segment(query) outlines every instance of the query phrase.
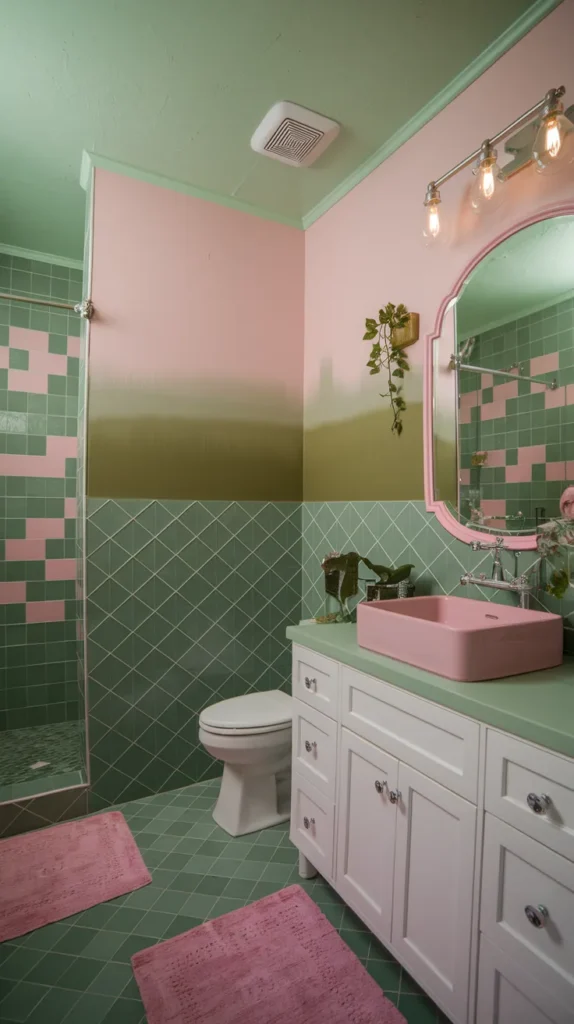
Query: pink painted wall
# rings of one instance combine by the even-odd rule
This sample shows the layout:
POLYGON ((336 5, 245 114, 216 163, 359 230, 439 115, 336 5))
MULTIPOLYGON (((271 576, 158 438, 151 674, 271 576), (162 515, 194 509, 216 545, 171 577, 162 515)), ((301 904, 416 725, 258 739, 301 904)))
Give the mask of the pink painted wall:
MULTIPOLYGON (((349 482, 349 493, 318 493, 315 484, 319 465, 329 459, 327 428, 347 421, 349 428, 368 410, 381 410, 380 381, 367 377, 367 342, 361 341, 365 316, 372 316, 386 301, 404 302, 409 309, 420 313, 421 339, 432 330, 439 305, 473 255, 497 235, 526 216, 574 196, 574 172, 572 167, 559 177, 547 181, 530 167, 506 185, 504 202, 494 215, 478 217, 469 211, 468 198, 471 172, 464 172, 443 187, 441 213, 446 237, 441 246, 427 248, 422 236, 424 191, 428 181, 437 177, 537 101, 553 86, 565 84, 567 104, 574 102, 574 0, 567 0, 424 128, 305 232, 306 287, 305 292, 305 420, 306 458, 305 497, 312 498, 422 497, 422 463, 418 453, 409 457, 411 435, 421 430, 420 410, 406 415, 404 437, 393 439, 382 422, 373 444, 349 450, 348 463, 343 444, 339 444, 338 474, 349 482), (357 466, 350 463, 353 457, 364 461, 364 486, 357 495, 357 466), (400 493, 383 491, 392 474, 404 481, 400 493)), ((413 369, 406 394, 411 406, 422 400, 423 341, 408 350, 413 369)))
MULTIPOLYGON (((302 231, 98 168, 95 174, 92 297, 98 314, 91 326, 90 373, 90 432, 92 441, 90 478, 99 482, 89 493, 106 494, 106 462, 112 446, 109 431, 116 431, 122 452, 132 464, 139 458, 138 425, 153 417, 159 431, 172 432, 174 446, 187 434, 190 449, 206 444, 206 460, 214 458, 213 420, 230 423, 232 432, 247 422, 250 430, 276 428, 284 438, 302 429, 304 235, 302 231)), ((246 465, 245 474, 266 475, 263 457, 246 465)), ((202 492, 208 481, 187 497, 220 497, 202 492)), ((301 475, 301 440, 296 457, 301 475)), ((203 467, 194 462, 194 473, 201 475, 203 467)), ((229 458, 236 462, 237 454, 229 450, 229 458)), ((190 450, 177 456, 185 461, 190 450)), ((257 446, 247 439, 244 446, 257 446)))

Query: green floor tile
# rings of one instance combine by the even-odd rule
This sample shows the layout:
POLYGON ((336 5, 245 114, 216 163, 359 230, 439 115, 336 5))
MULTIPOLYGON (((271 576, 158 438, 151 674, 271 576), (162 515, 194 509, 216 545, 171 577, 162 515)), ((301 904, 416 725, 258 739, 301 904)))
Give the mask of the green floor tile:
POLYGON ((34 1008, 49 991, 46 986, 34 984, 23 981, 16 984, 0 1004, 0 1019, 9 1018, 21 1022, 26 1021, 34 1008))
POLYGON ((265 865, 262 861, 245 861, 238 864, 234 877, 253 880, 254 882, 260 879, 264 869, 265 865))
POLYGON ((212 876, 206 876, 198 882, 195 891, 198 893, 220 896, 226 886, 227 882, 224 877, 212 876))
POLYGON ((133 978, 133 973, 130 965, 121 963, 110 962, 105 965, 89 986, 89 991, 110 996, 120 996, 131 982, 133 978))
POLYGON ((437 1014, 437 1010, 435 1004, 425 996, 406 994, 401 992, 398 1001, 398 1009, 403 1013, 407 1020, 408 1024, 436 1024, 437 1014))
POLYGON ((62 953, 52 952, 47 952, 26 977, 27 980, 35 983, 49 985, 56 983, 70 966, 70 956, 62 953))
POLYGON ((182 871, 176 875, 169 888, 182 892, 192 893, 198 885, 206 876, 189 872, 182 871))
POLYGON ((100 1024, 105 1018, 115 1002, 114 996, 110 995, 103 995, 91 990, 79 996, 80 998, 68 1015, 62 1020, 68 1024, 76 1023, 81 1024, 100 1024))
POLYGON ((81 956, 105 961, 109 960, 112 956, 125 940, 125 936, 122 932, 114 931, 102 931, 97 933, 82 951, 81 956))
POLYGON ((120 907, 115 912, 110 922, 109 927, 115 932, 121 932, 131 934, 145 914, 145 910, 139 910, 134 908, 120 907))
POLYGON ((400 988, 401 973, 402 969, 396 960, 388 961, 369 961, 367 963, 367 969, 369 973, 385 992, 399 992, 400 988))
POLYGON ((174 914, 154 910, 150 910, 144 916, 134 930, 134 935, 154 935, 158 940, 162 937, 173 920, 174 914))
POLYGON ((247 901, 249 898, 254 887, 253 881, 245 879, 235 878, 231 878, 227 883, 223 893, 226 897, 230 897, 240 899, 247 901))
POLYGON ((25 947, 9 947, 7 943, 6 946, 2 946, 2 955, 0 958, 0 979, 10 980, 15 982, 23 980, 37 965, 45 957, 45 952, 42 948, 38 950, 25 947))
POLYGON ((341 936, 359 959, 367 959, 371 941, 370 933, 366 932, 346 930, 344 926, 340 932, 341 936))
POLYGON ((98 933, 95 929, 84 928, 80 926, 75 926, 68 929, 64 935, 57 941, 53 948, 57 952, 73 954, 80 954, 91 941, 98 933))
POLYGON ((202 919, 180 914, 181 915, 176 916, 163 937, 164 941, 170 938, 188 931, 202 923, 203 923, 202 919))
POLYGON ((212 916, 211 911, 217 899, 217 897, 211 895, 192 893, 185 902, 181 909, 183 914, 195 917, 204 920, 212 916))
POLYGON ((80 992, 53 987, 47 991, 43 999, 36 1006, 30 1015, 26 1019, 27 1024, 61 1024, 71 1012, 73 1016, 69 1020, 76 1019, 72 1012, 81 996, 80 992))
POLYGON ((141 1002, 135 1000, 123 998, 118 998, 109 1011, 102 1024, 140 1024, 146 1020, 141 1002))
POLYGON ((87 990, 105 965, 104 961, 91 960, 80 958, 74 959, 70 957, 71 963, 59 980, 59 987, 63 989, 69 989, 82 992, 87 990))

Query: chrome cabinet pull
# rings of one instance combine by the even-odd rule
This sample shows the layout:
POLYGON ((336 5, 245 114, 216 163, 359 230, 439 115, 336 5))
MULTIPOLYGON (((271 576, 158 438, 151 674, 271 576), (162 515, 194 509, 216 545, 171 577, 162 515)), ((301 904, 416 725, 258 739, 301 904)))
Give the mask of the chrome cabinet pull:
POLYGON ((305 676, 304 681, 305 687, 309 690, 313 689, 316 693, 317 687, 317 682, 316 678, 312 678, 305 676))
POLYGON ((305 816, 303 820, 303 822, 305 829, 309 830, 312 826, 315 826, 315 818, 310 818, 306 816, 305 816))
POLYGON ((402 794, 399 790, 392 790, 388 792, 391 803, 396 804, 400 802, 402 794))
POLYGON ((546 794, 543 793, 539 795, 532 792, 527 795, 527 805, 534 813, 539 814, 545 813, 548 809, 552 802, 550 797, 546 794))
POLYGON ((312 750, 316 752, 317 748, 317 743, 315 742, 311 742, 307 740, 306 742, 305 740, 305 749, 309 754, 312 750))
POLYGON ((375 789, 378 793, 382 793, 387 787, 387 783, 385 779, 382 783, 380 780, 376 780, 374 784, 375 789))
POLYGON ((527 919, 534 927, 539 929, 545 927, 546 921, 549 915, 548 909, 542 905, 535 907, 531 905, 528 905, 524 908, 527 919))

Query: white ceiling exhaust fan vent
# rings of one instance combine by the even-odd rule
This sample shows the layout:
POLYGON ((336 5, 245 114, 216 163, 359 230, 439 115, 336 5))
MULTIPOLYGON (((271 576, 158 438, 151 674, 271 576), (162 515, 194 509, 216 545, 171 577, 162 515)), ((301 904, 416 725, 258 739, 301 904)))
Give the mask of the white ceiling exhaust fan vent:
POLYGON ((339 123, 296 104, 286 101, 280 101, 272 107, 254 133, 251 140, 252 149, 267 156, 293 166, 310 166, 335 138, 339 131, 339 123))

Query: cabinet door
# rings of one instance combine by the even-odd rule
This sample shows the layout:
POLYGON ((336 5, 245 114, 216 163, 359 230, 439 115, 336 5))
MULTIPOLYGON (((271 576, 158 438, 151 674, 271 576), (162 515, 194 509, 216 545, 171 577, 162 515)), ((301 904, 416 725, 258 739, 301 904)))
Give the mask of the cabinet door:
POLYGON ((542 988, 528 973, 520 968, 514 959, 490 944, 485 937, 481 936, 477 1001, 476 1024, 561 1024, 574 1024, 574 1008, 557 1002, 552 991, 542 988))
POLYGON ((403 763, 399 764, 399 788, 401 795, 398 805, 392 943, 398 954, 426 991, 439 1002, 453 1019, 462 1024, 467 1018, 475 849, 476 807, 403 763))
POLYGON ((378 748, 343 728, 341 740, 341 767, 337 851, 337 888, 340 894, 363 919, 382 941, 390 941, 391 928, 396 811, 389 794, 397 788, 398 772, 398 761, 378 748))

